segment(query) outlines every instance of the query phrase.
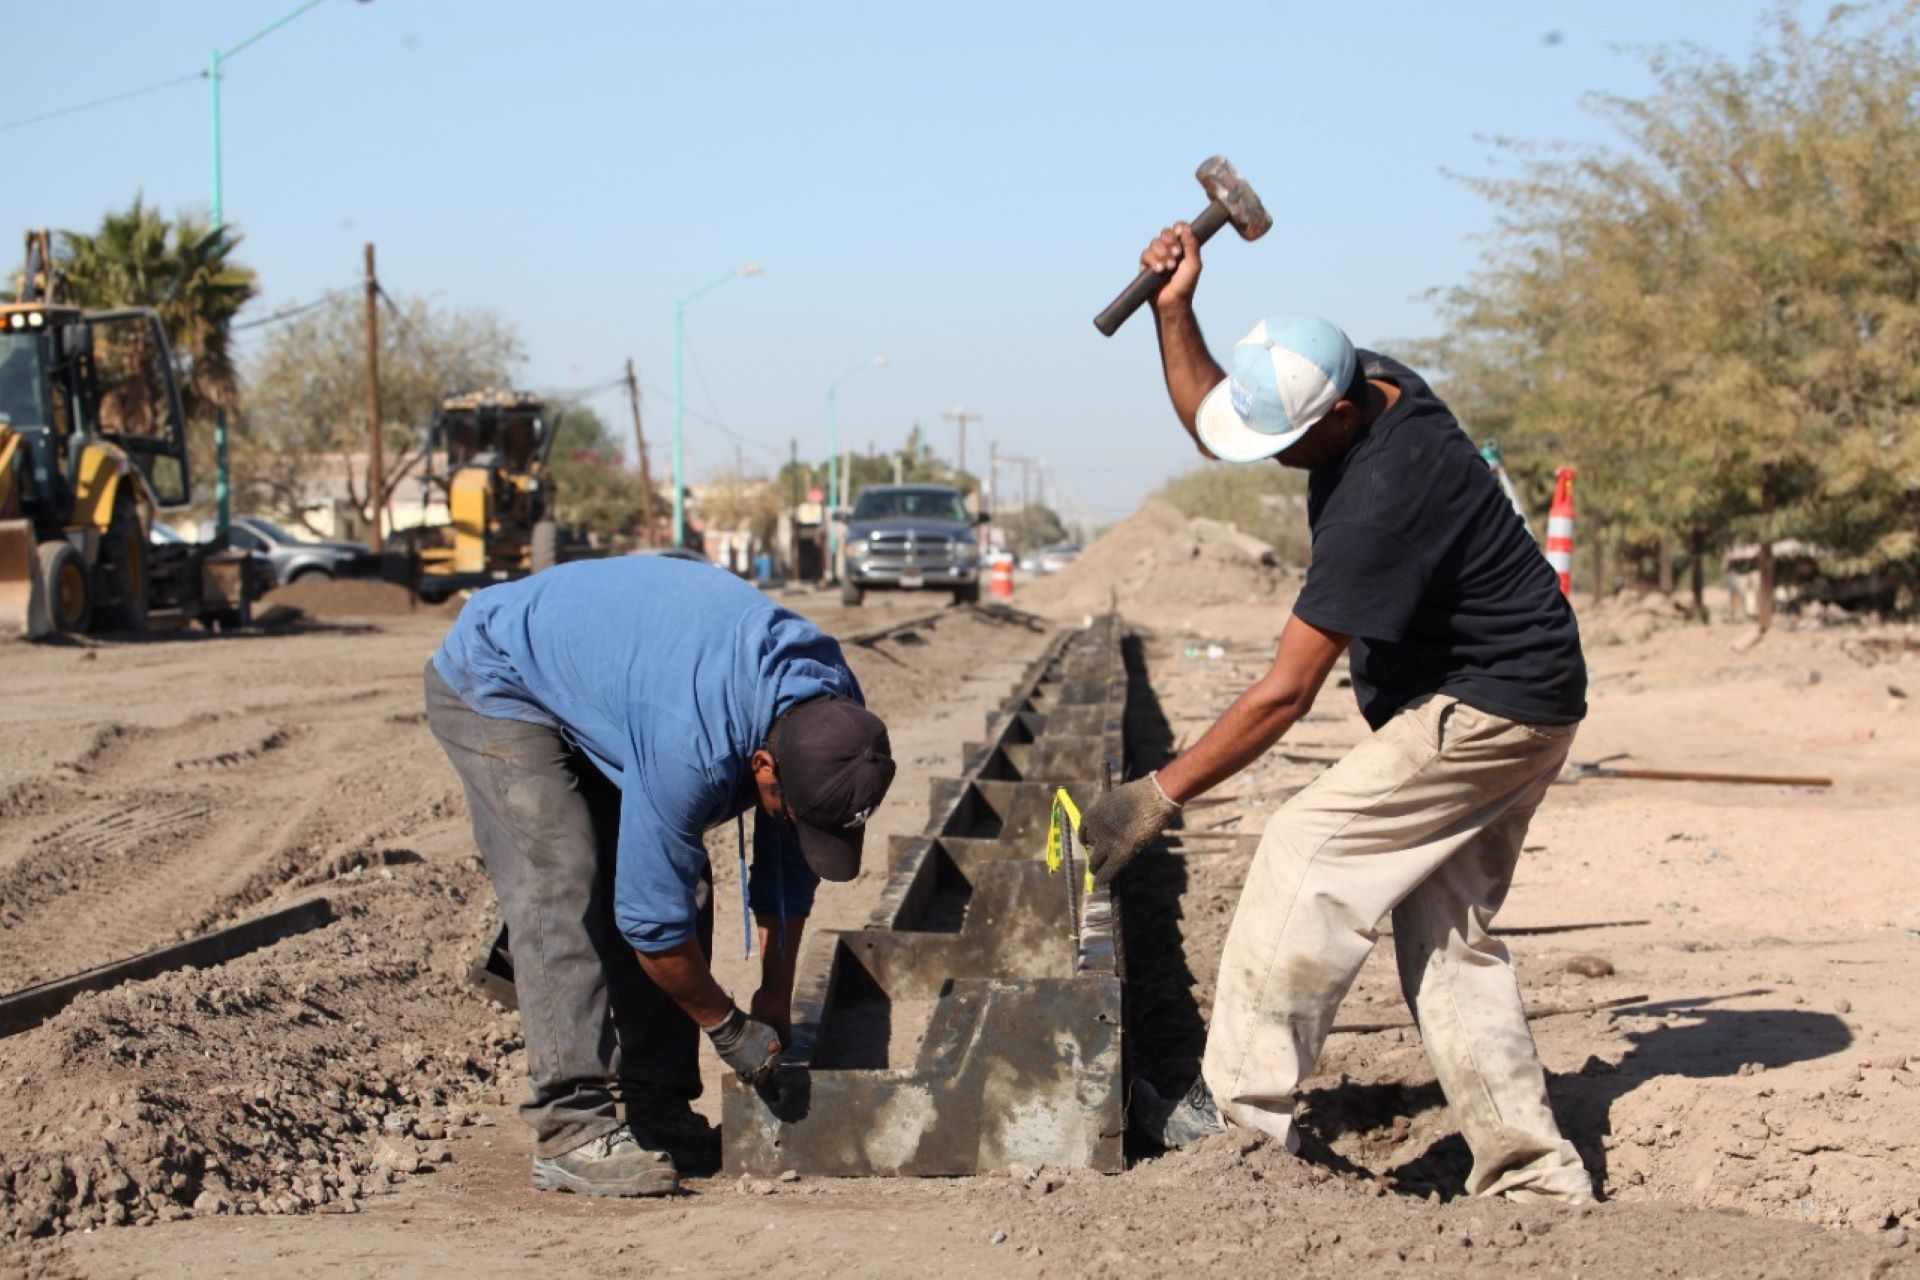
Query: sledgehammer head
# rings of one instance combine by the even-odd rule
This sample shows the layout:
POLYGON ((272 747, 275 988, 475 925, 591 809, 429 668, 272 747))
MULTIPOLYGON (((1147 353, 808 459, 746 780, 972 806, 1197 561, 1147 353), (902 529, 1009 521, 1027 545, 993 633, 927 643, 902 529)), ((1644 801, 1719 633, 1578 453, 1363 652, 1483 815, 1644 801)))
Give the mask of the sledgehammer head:
MULTIPOLYGON (((1230 222, 1247 241, 1257 239, 1269 230, 1273 221, 1260 200, 1225 157, 1216 155, 1201 163, 1195 175, 1210 199, 1206 208, 1189 224, 1196 240, 1202 244, 1230 222)), ((1111 336, 1124 321, 1166 283, 1167 275, 1143 269, 1131 285, 1093 320, 1100 333, 1111 336)))
POLYGON ((1244 239, 1251 241, 1263 236, 1272 227, 1272 219, 1255 193, 1224 156, 1214 155, 1200 164, 1194 175, 1211 201, 1217 203, 1225 210, 1232 225, 1244 239))

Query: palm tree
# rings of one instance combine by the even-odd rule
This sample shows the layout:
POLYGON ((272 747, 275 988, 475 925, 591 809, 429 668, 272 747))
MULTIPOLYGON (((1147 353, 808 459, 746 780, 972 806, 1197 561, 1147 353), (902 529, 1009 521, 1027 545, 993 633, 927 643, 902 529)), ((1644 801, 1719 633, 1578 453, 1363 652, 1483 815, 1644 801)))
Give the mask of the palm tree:
POLYGON ((209 222, 183 214, 171 223, 138 194, 127 210, 106 213, 96 234, 62 231, 57 255, 70 302, 85 307, 151 306, 157 311, 182 370, 181 389, 184 411, 194 420, 213 407, 232 407, 237 397, 237 377, 229 337, 233 317, 257 292, 255 271, 230 259, 242 238, 228 228, 214 229, 209 222))

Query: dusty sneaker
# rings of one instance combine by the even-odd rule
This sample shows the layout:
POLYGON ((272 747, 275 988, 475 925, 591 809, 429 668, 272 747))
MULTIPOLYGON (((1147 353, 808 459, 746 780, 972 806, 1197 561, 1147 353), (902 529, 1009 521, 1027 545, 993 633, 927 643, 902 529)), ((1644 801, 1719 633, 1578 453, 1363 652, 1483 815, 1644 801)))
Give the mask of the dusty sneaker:
POLYGON ((620 1197, 663 1195, 676 1191, 679 1177, 667 1152, 644 1148, 629 1129, 621 1128, 600 1136, 556 1157, 534 1157, 531 1182, 535 1189, 620 1197))
POLYGON ((1186 1147, 1216 1133, 1224 1132, 1226 1127, 1211 1093, 1203 1079, 1197 1077, 1185 1094, 1175 1102, 1165 1099, 1144 1079, 1135 1081, 1129 1107, 1129 1124, 1169 1152, 1186 1147))

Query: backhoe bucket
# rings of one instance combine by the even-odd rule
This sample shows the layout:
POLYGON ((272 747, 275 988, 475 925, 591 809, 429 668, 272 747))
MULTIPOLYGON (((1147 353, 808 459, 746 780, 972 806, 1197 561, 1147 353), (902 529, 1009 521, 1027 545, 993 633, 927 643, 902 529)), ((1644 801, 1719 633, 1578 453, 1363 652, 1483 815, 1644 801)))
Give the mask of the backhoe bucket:
POLYGON ((52 630, 49 609, 43 596, 37 567, 35 534, 32 523, 26 520, 0 520, 0 634, 25 634, 33 639, 47 634, 52 630))

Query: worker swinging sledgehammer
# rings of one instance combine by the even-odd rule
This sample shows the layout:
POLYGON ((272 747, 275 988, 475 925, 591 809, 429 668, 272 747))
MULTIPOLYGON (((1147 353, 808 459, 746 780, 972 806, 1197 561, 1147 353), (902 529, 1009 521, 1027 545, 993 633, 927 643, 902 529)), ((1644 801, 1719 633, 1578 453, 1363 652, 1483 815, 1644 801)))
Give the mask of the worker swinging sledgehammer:
POLYGON ((1179 223, 1152 241, 1140 262, 1164 281, 1153 299, 1167 384, 1178 417, 1205 455, 1241 463, 1270 459, 1308 471, 1312 563, 1268 673, 1248 688, 1192 748, 1159 771, 1121 787, 1088 807, 1082 832, 1098 882, 1108 883, 1156 841, 1186 803, 1259 759, 1308 709, 1343 651, 1372 735, 1276 811, 1264 830, 1225 943, 1200 1078, 1176 1101, 1136 1084, 1130 1122, 1171 1149, 1235 1124, 1264 1131, 1299 1149, 1292 1115, 1297 1088, 1314 1067, 1339 1006, 1390 913, 1401 984, 1442 1087, 1474 1158, 1468 1191, 1575 1204, 1592 1199, 1592 1179, 1556 1124, 1507 949, 1488 929, 1510 886, 1528 824, 1564 762, 1585 707, 1586 674, 1575 619, 1527 528, 1447 408, 1419 375, 1393 359, 1355 348, 1324 319, 1266 319, 1233 349, 1230 373, 1209 356, 1191 306, 1202 262, 1193 230, 1179 223))
POLYGON ((885 726, 870 712, 836 642, 732 575, 673 558, 633 556, 568 564, 474 595, 425 672, 429 724, 461 776, 479 849, 508 925, 533 1094, 520 1111, 535 1132, 534 1187, 622 1197, 675 1191, 679 1169, 709 1171, 719 1160, 719 1135, 688 1106, 699 1093, 698 1027, 737 1075, 756 1083, 769 1075, 789 1038, 795 958, 819 880, 850 881, 859 870, 866 821, 886 795, 896 771, 885 726), (712 877, 702 833, 731 818, 738 824, 743 887, 761 952, 760 985, 744 1013, 711 974, 712 877), (744 812, 756 806, 751 872, 746 871, 744 812))

